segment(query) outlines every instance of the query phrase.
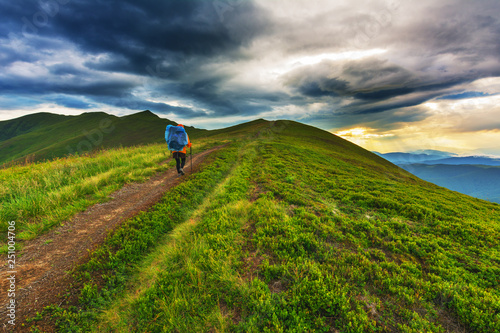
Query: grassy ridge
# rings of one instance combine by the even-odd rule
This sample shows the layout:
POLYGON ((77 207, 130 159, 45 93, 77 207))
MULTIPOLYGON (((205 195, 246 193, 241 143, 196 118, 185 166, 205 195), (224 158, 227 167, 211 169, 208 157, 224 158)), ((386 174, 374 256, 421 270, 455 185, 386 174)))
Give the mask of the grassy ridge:
POLYGON ((0 141, 4 141, 19 135, 25 134, 30 132, 44 127, 53 125, 59 122, 67 120, 68 116, 59 115, 48 113, 43 113, 36 113, 38 114, 29 115, 21 117, 8 121, 0 121, 0 141))
MULTIPOLYGON (((35 114, 12 120, 0 122, 0 131, 6 131, 0 137, 0 164, 8 162, 20 162, 29 156, 32 160, 38 161, 51 159, 77 153, 81 154, 105 148, 133 146, 143 144, 159 143, 164 142, 164 133, 166 125, 175 123, 167 119, 162 119, 148 111, 142 112, 122 117, 118 117, 101 112, 84 113, 78 116, 63 116, 44 113, 40 114, 35 114)), ((197 138, 205 135, 208 131, 186 126, 191 138, 197 138)))
MULTIPOLYGON (((20 241, 34 238, 95 203, 108 200, 108 195, 129 182, 144 181, 157 172, 164 170, 172 166, 172 163, 161 165, 170 155, 165 144, 154 144, 146 146, 124 148, 102 151, 91 156, 72 156, 48 162, 31 164, 27 166, 18 166, 0 170, 0 229, 5 236, 8 221, 17 221, 16 227, 18 231, 17 237, 20 241)), ((196 141, 193 149, 195 154, 219 143, 215 140, 196 141)), ((2 252, 6 249, 6 237, 2 237, 2 252)))
POLYGON ((500 332, 500 206, 452 192, 421 180, 368 152, 326 132, 292 122, 257 123, 242 130, 238 145, 219 153, 192 182, 174 190, 157 208, 131 222, 95 254, 95 260, 77 271, 86 284, 81 293, 81 307, 70 311, 54 307, 50 311, 59 322, 61 331, 164 331, 187 332, 216 331, 225 332, 438 332, 459 331, 458 326, 477 332, 500 332), (106 283, 104 287, 95 274, 104 274, 106 283), (198 182, 211 185, 197 187, 198 182))

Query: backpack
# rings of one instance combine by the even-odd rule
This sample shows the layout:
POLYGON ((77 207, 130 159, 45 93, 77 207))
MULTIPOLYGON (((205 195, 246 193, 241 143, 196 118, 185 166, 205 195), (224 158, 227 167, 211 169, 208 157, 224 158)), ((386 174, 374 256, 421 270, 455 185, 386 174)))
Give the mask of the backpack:
POLYGON ((165 132, 165 138, 168 144, 168 149, 172 151, 182 151, 184 147, 188 144, 188 139, 186 131, 183 127, 179 126, 168 125, 165 132))

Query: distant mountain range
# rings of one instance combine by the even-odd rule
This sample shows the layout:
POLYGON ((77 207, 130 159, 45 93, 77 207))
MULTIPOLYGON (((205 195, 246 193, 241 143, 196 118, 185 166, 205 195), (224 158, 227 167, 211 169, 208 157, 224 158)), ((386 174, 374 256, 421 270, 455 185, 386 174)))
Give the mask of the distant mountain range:
POLYGON ((453 165, 481 165, 496 166, 500 166, 500 159, 496 158, 487 157, 481 156, 469 156, 465 157, 452 157, 443 159, 433 160, 422 162, 424 164, 434 165, 438 164, 453 165))
POLYGON ((423 163, 442 159, 447 158, 454 156, 449 153, 440 152, 436 153, 429 151, 426 153, 406 153, 398 152, 382 154, 377 152, 373 152, 395 164, 421 163, 423 163))
POLYGON ((459 156, 456 154, 438 151, 427 151, 427 153, 423 153, 417 152, 413 153, 403 153, 399 152, 380 154, 382 153, 373 152, 395 164, 401 165, 402 164, 411 164, 416 163, 433 165, 437 164, 456 165, 462 165, 466 164, 479 165, 500 166, 500 158, 484 156, 459 156))
POLYGON ((493 202, 500 203, 500 166, 474 165, 454 165, 438 164, 434 165, 418 164, 408 164, 399 166, 422 179, 452 190, 478 198, 493 202))
POLYGON ((500 203, 500 158, 484 156, 458 156, 452 153, 430 150, 432 151, 419 151, 408 153, 399 153, 401 152, 383 154, 375 152, 378 155, 408 171, 420 178, 446 188, 478 198, 494 202, 500 203))

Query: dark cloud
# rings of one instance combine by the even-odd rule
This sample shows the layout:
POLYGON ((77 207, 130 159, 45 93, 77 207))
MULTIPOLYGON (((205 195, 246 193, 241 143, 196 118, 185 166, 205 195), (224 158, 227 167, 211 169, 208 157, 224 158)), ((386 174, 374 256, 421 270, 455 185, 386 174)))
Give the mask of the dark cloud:
POLYGON ((414 75, 409 70, 402 67, 387 60, 382 60, 375 58, 369 58, 361 61, 353 61, 344 65, 342 69, 342 76, 347 77, 357 86, 366 88, 383 86, 399 85, 415 80, 414 75))
POLYGON ((301 93, 309 97, 336 96, 352 97, 362 100, 372 100, 376 101, 388 99, 397 96, 409 94, 417 90, 418 80, 411 72, 399 66, 383 61, 375 59, 362 60, 349 62, 339 69, 335 62, 324 61, 316 65, 310 66, 304 66, 285 76, 285 83, 295 88, 301 93))
POLYGON ((409 94, 416 91, 416 89, 412 87, 397 87, 399 88, 387 89, 379 89, 375 91, 365 92, 359 92, 352 95, 357 99, 372 101, 377 101, 384 100, 398 96, 405 95, 409 94))
POLYGON ((70 86, 62 85, 53 85, 53 91, 67 94, 89 96, 102 96, 106 97, 111 96, 121 96, 126 95, 129 90, 135 86, 135 84, 130 82, 117 80, 113 81, 98 81, 87 84, 86 83, 80 84, 75 84, 70 86))
POLYGON ((308 97, 339 96, 350 95, 349 83, 345 80, 339 79, 336 75, 334 65, 328 62, 323 62, 316 65, 303 66, 287 74, 283 78, 284 84, 293 88, 298 92, 308 97))
POLYGON ((309 79, 303 80, 298 88, 299 92, 303 94, 310 97, 333 96, 338 96, 345 95, 348 85, 346 81, 340 80, 337 78, 320 78, 317 80, 313 80, 309 79))
POLYGON ((419 105, 428 101, 440 95, 440 93, 431 93, 427 94, 412 96, 394 101, 376 104, 368 104, 352 105, 348 108, 346 108, 346 112, 357 114, 362 114, 377 113, 397 109, 405 108, 419 105))
POLYGON ((0 37, 4 38, 8 37, 10 33, 19 32, 24 23, 23 24, 22 18, 30 14, 33 14, 34 7, 34 3, 29 4, 28 6, 20 1, 14 1, 2 0, 0 3, 0 11, 1 15, 0 26, 0 37))
MULTIPOLYGON (((335 113, 341 115, 378 113, 391 110, 416 106, 444 95, 449 95, 449 89, 463 85, 484 77, 500 75, 500 71, 494 67, 490 67, 485 70, 472 68, 460 69, 455 72, 442 73, 431 72, 427 73, 411 70, 389 61, 372 58, 365 58, 358 60, 345 62, 340 68, 335 61, 324 61, 314 65, 303 66, 284 76, 283 81, 288 86, 294 88, 296 92, 302 95, 304 100, 311 98, 321 98, 325 101, 331 103, 333 98, 349 98, 350 102, 345 105, 335 107, 335 113)), ((415 113, 420 111, 416 108, 415 113)))
POLYGON ((359 114, 351 113, 346 113, 342 114, 333 112, 324 112, 316 114, 308 119, 310 123, 320 127, 327 125, 328 128, 340 130, 355 127, 364 127, 376 129, 382 133, 394 130, 412 123, 420 122, 432 115, 426 110, 416 107, 407 107, 405 108, 393 109, 376 112, 372 112, 359 114))
POLYGON ((191 108, 183 107, 178 107, 170 105, 166 103, 152 102, 145 101, 132 96, 128 96, 118 99, 108 99, 104 102, 111 105, 132 110, 149 110, 161 114, 174 114, 181 115, 187 118, 198 117, 202 117, 207 115, 206 112, 201 111, 197 111, 191 108))
POLYGON ((66 63, 59 63, 49 66, 48 67, 48 71, 49 69, 50 73, 56 76, 75 75, 84 75, 86 74, 84 70, 75 67, 74 65, 66 63))
MULTIPOLYGON (((175 94, 179 97, 191 99, 200 107, 213 109, 221 116, 242 113, 241 105, 246 104, 231 95, 227 96, 219 93, 221 84, 229 79, 229 75, 222 75, 208 72, 202 68, 211 61, 221 61, 225 58, 232 60, 242 57, 239 50, 265 31, 269 24, 266 13, 250 1, 237 2, 185 1, 158 1, 154 0, 138 1, 98 0, 94 1, 64 0, 53 0, 49 6, 32 1, 20 0, 14 6, 9 2, 1 0, 0 7, 17 19, 8 21, 9 29, 28 40, 32 49, 57 51, 74 47, 77 51, 90 56, 83 64, 83 68, 69 62, 63 62, 48 66, 52 79, 43 78, 39 80, 12 76, 4 77, 0 83, 0 88, 7 92, 25 94, 60 93, 70 95, 97 97, 118 97, 123 99, 119 102, 109 102, 109 104, 131 109, 144 107, 161 112, 174 112, 188 116, 200 116, 197 112, 154 103, 133 101, 127 98, 131 90, 142 85, 138 80, 128 79, 121 80, 107 79, 98 73, 126 73, 154 79, 166 80, 175 84, 158 85, 153 89, 167 96, 175 94)), ((0 60, 5 65, 17 61, 36 63, 41 54, 30 56, 25 50, 18 52, 14 49, 9 57, 0 60)), ((249 105, 249 113, 257 108, 249 105)), ((268 98, 268 94, 264 93, 264 100, 268 98)), ((61 105, 66 106, 61 99, 61 105)))
MULTIPOLYGON (((111 54, 109 60, 105 62, 88 63, 91 67, 102 70, 117 71, 148 75, 148 68, 155 68, 160 64, 169 62, 179 66, 185 58, 206 58, 231 54, 250 42, 253 37, 263 32, 265 28, 264 19, 255 20, 251 18, 266 17, 264 13, 248 2, 234 9, 225 22, 221 22, 213 3, 208 1, 183 1, 179 0, 163 1, 150 0, 138 1, 72 1, 60 9, 60 13, 51 20, 50 25, 43 32, 50 35, 57 35, 75 43, 84 51, 96 54, 103 53, 111 54), (241 33, 235 33, 229 26, 233 20, 238 20, 241 33)), ((166 70, 172 67, 167 65, 166 70)))
POLYGON ((480 2, 460 0, 436 2, 424 0, 417 2, 357 1, 315 1, 308 3, 298 1, 224 0, 213 1, 195 0, 40 0, 0 1, 0 65, 4 69, 0 74, 0 97, 12 105, 20 105, 7 96, 19 96, 25 100, 57 103, 63 107, 88 109, 101 104, 134 111, 146 109, 159 113, 190 117, 220 118, 234 116, 256 116, 289 107, 302 108, 307 116, 292 114, 303 121, 321 121, 321 126, 331 128, 342 119, 351 124, 368 121, 374 126, 384 127, 381 115, 391 124, 414 122, 427 116, 420 104, 435 98, 454 99, 487 96, 478 88, 465 87, 476 79, 500 76, 500 13, 498 1, 484 0, 480 2), (326 57, 311 65, 300 65, 302 57, 372 50, 383 50, 375 55, 334 61, 326 57), (275 70, 283 75, 268 76, 275 70))
POLYGON ((11 94, 14 93, 22 95, 60 93, 70 95, 76 95, 94 97, 102 96, 107 97, 119 97, 127 94, 130 90, 136 86, 134 83, 116 79, 94 79, 87 83, 84 77, 74 77, 69 80, 62 79, 56 82, 44 80, 44 78, 23 78, 15 77, 11 79, 0 80, 0 91, 11 94))

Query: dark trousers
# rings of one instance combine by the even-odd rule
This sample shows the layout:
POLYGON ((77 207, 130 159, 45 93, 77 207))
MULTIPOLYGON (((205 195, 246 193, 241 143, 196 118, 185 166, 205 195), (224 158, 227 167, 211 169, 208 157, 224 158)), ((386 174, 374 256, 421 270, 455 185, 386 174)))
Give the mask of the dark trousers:
POLYGON ((186 160, 186 154, 181 152, 175 152, 174 151, 173 156, 176 161, 176 168, 178 173, 180 173, 180 169, 184 167, 186 160))

